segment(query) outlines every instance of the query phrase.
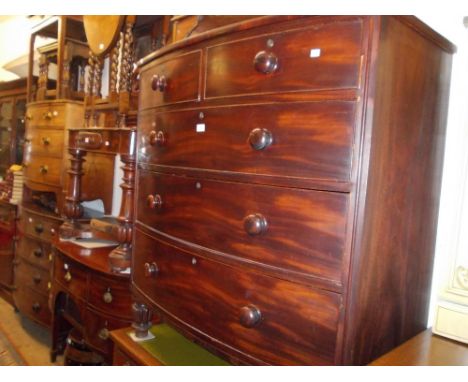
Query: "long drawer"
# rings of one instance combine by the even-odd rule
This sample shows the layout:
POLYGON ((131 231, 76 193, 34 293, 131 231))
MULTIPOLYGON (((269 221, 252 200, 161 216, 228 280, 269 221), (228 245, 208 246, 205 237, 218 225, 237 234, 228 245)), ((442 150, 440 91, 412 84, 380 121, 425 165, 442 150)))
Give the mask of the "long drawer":
POLYGON ((48 103, 37 103, 28 105, 26 118, 28 122, 27 127, 40 127, 44 126, 51 127, 63 128, 66 122, 66 104, 48 103))
POLYGON ((132 282, 155 303, 166 316, 198 329, 204 336, 215 339, 217 343, 235 350, 241 355, 249 354, 252 362, 261 362, 275 364, 296 364, 301 365, 332 364, 334 359, 338 321, 340 312, 341 295, 270 277, 265 275, 226 265, 197 256, 154 239, 137 229, 135 241, 132 282))
POLYGON ((49 157, 62 158, 64 154, 63 150, 64 146, 64 131, 55 129, 28 129, 25 141, 25 155, 29 157, 37 154, 43 156, 49 157))
POLYGON ((148 112, 140 114, 138 141, 138 157, 140 162, 169 166, 174 166, 288 177, 316 178, 348 181, 350 176, 353 141, 353 130, 355 114, 355 102, 302 102, 294 103, 268 104, 249 106, 225 107, 160 113, 148 112))
POLYGON ((291 30, 281 30, 274 33, 258 35, 222 43, 207 48, 207 61, 205 97, 209 98, 278 92, 291 92, 330 89, 359 88, 362 48, 362 19, 324 23, 318 19, 307 27, 291 30))
POLYGON ((17 257, 18 262, 15 269, 15 280, 17 284, 26 286, 33 289, 37 292, 47 295, 50 288, 50 283, 51 279, 49 270, 44 269, 30 264, 26 261, 20 257, 17 257))
POLYGON ((24 285, 18 284, 18 289, 14 293, 14 298, 15 304, 19 310, 30 318, 39 323, 46 326, 50 326, 51 318, 51 313, 48 307, 48 296, 41 293, 24 285))
POLYGON ((330 280, 337 285, 341 284, 341 273, 346 231, 346 221, 348 202, 347 194, 275 187, 201 179, 156 173, 140 170, 137 199, 143 202, 137 203, 137 221, 168 235, 241 260, 245 262, 267 267, 272 271, 282 272, 285 278, 292 273, 299 277, 309 277, 330 280))
POLYGON ((45 269, 48 269, 50 264, 49 256, 51 253, 51 244, 47 243, 43 241, 24 236, 22 236, 18 242, 17 247, 16 253, 21 257, 34 264, 45 269))
POLYGON ((21 232, 30 235, 34 237, 45 241, 50 242, 53 236, 55 236, 62 222, 59 218, 48 217, 41 214, 37 214, 25 209, 21 209, 19 219, 19 228, 21 232))
POLYGON ((62 166, 63 158, 56 158, 31 154, 26 151, 23 158, 24 166, 24 177, 30 180, 55 186, 61 186, 62 166))
POLYGON ((139 106, 139 110, 166 104, 171 104, 199 100, 200 96, 200 85, 201 51, 195 51, 160 62, 156 65, 149 68, 141 73, 140 87, 139 106))
POLYGON ((67 259, 58 254, 54 259, 54 268, 53 272, 54 282, 58 283, 75 299, 87 300, 88 286, 88 276, 89 272, 87 268, 74 261, 67 259))

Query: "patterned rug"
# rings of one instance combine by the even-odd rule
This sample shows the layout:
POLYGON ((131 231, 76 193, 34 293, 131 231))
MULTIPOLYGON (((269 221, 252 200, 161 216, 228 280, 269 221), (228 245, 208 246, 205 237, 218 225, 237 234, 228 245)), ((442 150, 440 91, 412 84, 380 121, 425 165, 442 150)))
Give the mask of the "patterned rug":
POLYGON ((2 327, 0 325, 0 366, 23 366, 27 365, 25 361, 15 348, 9 339, 7 334, 4 332, 2 327))

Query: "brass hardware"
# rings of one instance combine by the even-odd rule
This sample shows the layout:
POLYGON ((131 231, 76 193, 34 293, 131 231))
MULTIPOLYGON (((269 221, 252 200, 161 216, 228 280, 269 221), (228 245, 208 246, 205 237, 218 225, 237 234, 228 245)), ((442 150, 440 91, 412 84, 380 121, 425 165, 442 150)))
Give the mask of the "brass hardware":
POLYGON ((271 145, 273 141, 273 137, 271 132, 269 130, 262 128, 254 128, 250 133, 248 139, 248 141, 251 147, 255 150, 262 150, 266 148, 271 145))
POLYGON ((53 255, 51 252, 48 257, 49 262, 52 262, 53 260, 53 255))
POLYGON ((55 236, 56 232, 55 228, 51 228, 50 231, 51 236, 55 236))
POLYGON ((48 171, 48 166, 46 165, 41 165, 39 169, 39 172, 42 174, 46 174, 48 171))
POLYGON ((144 266, 144 271, 145 277, 149 278, 150 277, 155 277, 158 275, 159 271, 159 269, 156 263, 154 262, 150 263, 145 263, 144 266))
POLYGON ((53 115, 52 112, 48 111, 50 112, 44 113, 43 117, 45 117, 43 118, 48 120, 52 119, 53 115))
POLYGON ((70 272, 71 271, 67 271, 65 275, 64 274, 64 278, 66 282, 70 282, 72 278, 72 276, 70 272))
POLYGON ((153 195, 151 194, 147 196, 147 206, 151 209, 157 209, 157 210, 161 209, 162 205, 163 202, 161 196, 158 194, 153 195))
POLYGON ((113 301, 113 297, 111 293, 111 289, 109 286, 103 295, 103 301, 108 304, 112 302, 113 301))
POLYGON ((98 336, 101 340, 107 340, 109 337, 109 330, 107 328, 103 328, 99 331, 98 336))
POLYGON ((276 55, 271 52, 261 51, 257 53, 254 59, 254 66, 257 71, 264 74, 269 74, 275 72, 278 68, 278 59, 276 55))
POLYGON ((162 146, 165 144, 166 140, 165 135, 163 131, 157 131, 152 130, 149 135, 149 141, 150 145, 155 145, 162 146))
POLYGON ((153 91, 157 91, 164 92, 166 89, 167 85, 167 81, 165 76, 163 75, 159 75, 155 74, 157 75, 153 75, 151 82, 151 87, 153 91))
POLYGON ((248 305, 241 308, 240 317, 240 324, 247 328, 251 328, 255 326, 261 321, 262 317, 261 313, 259 309, 253 305, 248 305))
POLYGON ((257 213, 255 214, 251 214, 245 217, 244 220, 244 228, 245 230, 248 234, 253 236, 262 234, 266 232, 268 228, 268 224, 266 218, 261 214, 257 213))
POLYGON ((48 282, 47 285, 47 289, 50 290, 51 290, 52 285, 51 282, 48 282))

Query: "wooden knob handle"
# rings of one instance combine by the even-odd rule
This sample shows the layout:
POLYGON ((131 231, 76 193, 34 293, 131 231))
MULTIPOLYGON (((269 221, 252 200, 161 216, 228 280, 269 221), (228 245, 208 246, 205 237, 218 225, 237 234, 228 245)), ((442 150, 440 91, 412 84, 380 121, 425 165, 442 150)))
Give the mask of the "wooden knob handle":
POLYGON ((240 317, 240 324, 247 328, 251 328, 255 326, 261 321, 262 317, 261 313, 259 309, 253 305, 249 305, 241 308, 240 317))
POLYGON ((147 278, 153 277, 153 278, 157 276, 159 272, 159 269, 156 263, 154 262, 150 263, 145 263, 144 266, 144 273, 147 278))
POLYGON ((41 307, 40 303, 36 302, 32 304, 32 310, 36 313, 38 313, 41 309, 41 307))
POLYGON ((167 84, 166 76, 162 75, 154 74, 151 81, 151 87, 153 91, 158 91, 163 92, 166 90, 167 84))
POLYGON ((257 71, 264 74, 274 73, 278 68, 278 58, 273 52, 261 51, 256 54, 254 61, 254 66, 257 71))
POLYGON ((150 132, 149 137, 149 141, 150 145, 154 145, 161 146, 165 145, 166 139, 165 135, 163 131, 157 131, 157 132, 153 130, 153 131, 150 132))
POLYGON ((39 284, 41 281, 41 276, 38 274, 37 274, 33 276, 33 281, 35 284, 39 284))
POLYGON ((26 114, 25 118, 27 119, 25 120, 32 120, 33 118, 31 114, 26 114))
POLYGON ((42 174, 46 174, 48 171, 48 166, 46 165, 41 165, 39 169, 39 172, 42 174))
POLYGON ((44 230, 44 228, 42 224, 36 224, 34 228, 35 232, 39 234, 41 234, 44 230))
POLYGON ((269 130, 262 128, 254 128, 250 133, 248 139, 250 146, 255 150, 262 150, 266 148, 271 145, 273 141, 273 137, 271 132, 269 130))
POLYGON ((50 112, 44 113, 43 117, 45 117, 43 118, 48 120, 52 119, 53 115, 52 112, 48 111, 50 112))
POLYGON ((43 137, 42 140, 43 145, 47 146, 48 145, 50 144, 50 138, 48 137, 43 137))
POLYGON ((107 340, 109 337, 109 330, 107 328, 103 328, 99 331, 98 336, 101 340, 107 340))
POLYGON ((43 253, 41 249, 40 248, 36 248, 33 252, 33 254, 34 256, 39 258, 40 257, 41 257, 43 253))
POLYGON ((255 214, 251 214, 245 217, 244 220, 244 228, 247 233, 252 236, 257 235, 263 234, 266 232, 268 228, 268 224, 266 218, 262 215, 257 213, 255 214))
POLYGON ((72 276, 70 272, 68 270, 64 276, 64 278, 66 282, 70 282, 72 278, 72 276))
POLYGON ((103 295, 103 301, 108 304, 109 304, 113 301, 113 297, 110 288, 107 288, 103 295))
POLYGON ((155 210, 156 208, 157 210, 161 209, 162 205, 162 199, 160 195, 158 194, 156 194, 154 195, 151 194, 147 196, 147 206, 151 209, 155 210))

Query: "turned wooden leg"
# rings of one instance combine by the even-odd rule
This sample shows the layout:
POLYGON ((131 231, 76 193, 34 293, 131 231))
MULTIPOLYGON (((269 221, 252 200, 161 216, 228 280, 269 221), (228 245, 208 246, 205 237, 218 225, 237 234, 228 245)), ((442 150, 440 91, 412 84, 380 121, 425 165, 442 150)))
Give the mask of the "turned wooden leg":
POLYGON ((69 180, 67 194, 65 198, 65 204, 64 211, 66 218, 59 231, 60 238, 70 238, 78 236, 81 227, 78 220, 83 214, 83 208, 80 203, 81 199, 81 179, 83 175, 83 165, 86 152, 79 149, 69 149, 69 153, 71 154, 71 165, 68 171, 69 176, 69 180))
POLYGON ((135 172, 135 155, 124 154, 120 156, 124 165, 122 166, 123 174, 123 182, 120 186, 122 189, 122 199, 121 206, 118 218, 119 225, 118 234, 118 240, 120 245, 109 254, 109 262, 111 267, 114 272, 119 272, 125 270, 131 266, 132 239, 133 227, 133 204, 134 194, 135 172))

